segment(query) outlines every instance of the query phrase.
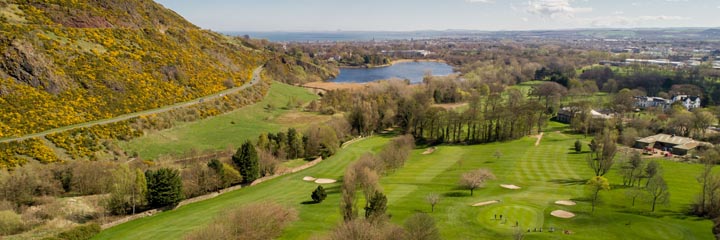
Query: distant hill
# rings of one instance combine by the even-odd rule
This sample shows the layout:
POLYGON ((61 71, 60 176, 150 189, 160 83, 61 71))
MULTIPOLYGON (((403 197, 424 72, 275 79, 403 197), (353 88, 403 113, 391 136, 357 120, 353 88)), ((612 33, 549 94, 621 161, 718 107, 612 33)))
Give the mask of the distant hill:
POLYGON ((707 37, 720 37, 720 29, 708 29, 706 30, 701 32, 701 34, 707 37))
POLYGON ((233 38, 198 28, 175 13, 150 0, 102 0, 86 1, 64 0, 0 0, 0 137, 16 136, 67 125, 90 121, 163 106, 204 96, 247 82, 255 68, 263 64, 269 56, 263 49, 255 49, 242 38, 233 38))

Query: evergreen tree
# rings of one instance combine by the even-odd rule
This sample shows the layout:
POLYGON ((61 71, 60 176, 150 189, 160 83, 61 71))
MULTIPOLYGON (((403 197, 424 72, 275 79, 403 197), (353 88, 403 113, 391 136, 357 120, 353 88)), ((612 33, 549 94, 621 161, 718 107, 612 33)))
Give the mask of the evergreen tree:
POLYGON ((367 207, 365 207, 365 217, 371 220, 375 220, 384 215, 387 209, 387 198, 382 192, 376 191, 370 199, 367 207))
POLYGON ((259 177, 259 159, 258 154, 255 148, 251 142, 247 140, 238 150, 235 155, 232 156, 232 160, 238 169, 245 183, 251 183, 259 177))
POLYGON ((317 203, 319 203, 323 201, 327 196, 327 195, 324 188, 322 186, 318 186, 312 193, 311 198, 317 203))
POLYGON ((163 207, 177 204, 183 199, 182 188, 182 180, 178 170, 166 168, 162 168, 157 170, 146 170, 145 175, 147 182, 147 187, 148 191, 147 198, 148 202, 151 207, 163 207))
POLYGON ((576 152, 576 153, 580 153, 582 150, 582 145, 580 141, 581 140, 576 140, 576 142, 574 144, 574 148, 576 152))
POLYGON ((304 156, 304 148, 303 135, 293 128, 288 129, 288 159, 292 159, 299 158, 304 156))

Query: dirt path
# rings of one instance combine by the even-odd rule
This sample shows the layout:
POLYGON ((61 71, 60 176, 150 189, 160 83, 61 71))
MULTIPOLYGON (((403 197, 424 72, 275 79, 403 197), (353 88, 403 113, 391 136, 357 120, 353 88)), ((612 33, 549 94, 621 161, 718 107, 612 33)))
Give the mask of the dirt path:
POLYGON ((38 133, 34 133, 19 137, 0 139, 0 143, 26 140, 27 139, 39 137, 43 137, 50 134, 61 132, 74 129, 118 122, 144 115, 155 114, 195 105, 204 101, 213 100, 225 96, 226 94, 230 94, 238 92, 254 85, 261 81, 260 73, 263 69, 262 67, 258 67, 253 72, 253 77, 250 82, 246 83, 241 86, 225 90, 217 93, 192 100, 171 105, 159 108, 142 111, 118 116, 113 118, 99 120, 88 122, 52 129, 38 133))
POLYGON ((538 146, 540 143, 544 134, 544 132, 541 132, 537 137, 537 139, 535 143, 535 146, 538 146))

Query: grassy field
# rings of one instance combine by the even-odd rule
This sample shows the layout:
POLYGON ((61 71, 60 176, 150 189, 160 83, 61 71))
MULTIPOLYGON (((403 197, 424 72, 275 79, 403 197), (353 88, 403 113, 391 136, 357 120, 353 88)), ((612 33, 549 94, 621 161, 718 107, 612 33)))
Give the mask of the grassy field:
POLYGON ((179 123, 176 127, 166 130, 150 133, 142 137, 126 142, 119 142, 120 146, 129 153, 136 152, 143 158, 154 159, 163 154, 174 154, 187 152, 191 149, 201 150, 214 149, 223 149, 230 145, 236 147, 240 145, 247 139, 254 139, 264 132, 275 132, 285 128, 292 127, 301 128, 309 123, 326 121, 330 117, 293 110, 284 109, 292 96, 305 103, 319 97, 302 88, 274 82, 267 96, 260 102, 226 114, 190 123, 179 123), (264 108, 270 103, 275 108, 269 111, 264 108))
POLYGON ((104 231, 93 239, 180 239, 186 234, 209 223, 212 219, 226 209, 237 207, 250 202, 273 201, 293 207, 299 211, 300 220, 294 223, 287 231, 286 238, 296 238, 305 239, 317 234, 321 234, 331 229, 341 218, 339 211, 340 194, 338 194, 340 183, 326 185, 328 197, 322 204, 303 204, 303 202, 311 201, 310 194, 316 188, 318 184, 302 181, 303 176, 340 179, 347 165, 365 153, 379 151, 389 139, 382 137, 374 137, 350 145, 334 156, 311 168, 294 174, 287 175, 250 187, 231 192, 212 199, 187 205, 174 210, 123 224, 104 231))
MULTIPOLYGON (((591 174, 585 162, 585 154, 576 154, 570 149, 578 136, 564 133, 565 126, 553 123, 545 134, 539 145, 535 146, 536 138, 528 137, 516 141, 470 146, 441 146, 431 155, 422 155, 423 149, 414 150, 405 167, 383 178, 381 182, 389 202, 388 211, 394 223, 401 223, 415 212, 430 212, 430 205, 423 200, 430 193, 439 193, 442 199, 431 216, 436 217, 443 239, 509 239, 514 231, 516 220, 523 231, 543 226, 544 232, 528 232, 527 239, 712 239, 712 222, 683 215, 683 211, 700 190, 695 178, 701 166, 661 160, 671 193, 671 204, 659 206, 655 213, 649 213, 650 205, 641 200, 632 208, 621 184, 621 178, 614 170, 609 176, 613 190, 601 194, 602 202, 594 213, 590 213, 590 203, 585 196, 584 184, 591 174), (490 168, 498 178, 470 196, 469 191, 456 188, 460 174, 478 168, 490 168), (576 213, 576 218, 561 219, 551 216, 549 212, 560 209, 576 213), (555 206, 555 200, 576 200, 577 206, 555 206), (473 203, 499 199, 500 203, 479 207, 471 207, 473 203), (517 191, 502 188, 498 184, 514 184, 523 187, 517 191), (494 215, 504 215, 506 222, 494 220, 494 215), (503 154, 498 160, 493 155, 498 149, 503 154), (573 235, 563 235, 560 230, 571 230, 573 235), (546 232, 550 226, 558 230, 553 233, 546 232)), ((374 137, 353 144, 335 156, 310 169, 286 176, 252 187, 229 193, 217 198, 187 206, 151 217, 130 222, 105 231, 95 239, 177 239, 196 228, 201 227, 224 209, 251 202, 273 200, 295 208, 300 212, 300 220, 294 223, 284 232, 283 239, 306 239, 323 235, 340 221, 338 184, 329 185, 329 198, 321 204, 304 205, 316 185, 299 180, 304 176, 340 178, 346 165, 364 153, 378 151, 388 138, 374 137)))

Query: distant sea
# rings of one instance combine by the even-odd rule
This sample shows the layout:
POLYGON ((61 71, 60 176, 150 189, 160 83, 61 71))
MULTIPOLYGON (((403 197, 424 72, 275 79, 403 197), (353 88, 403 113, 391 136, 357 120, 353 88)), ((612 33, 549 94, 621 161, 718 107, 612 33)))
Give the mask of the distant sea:
POLYGON ((252 38, 261 39, 266 39, 275 42, 325 42, 350 41, 390 40, 407 39, 425 39, 456 36, 461 32, 449 31, 429 31, 407 32, 374 32, 348 31, 326 32, 238 32, 222 32, 225 34, 233 36, 241 36, 248 35, 252 38))

